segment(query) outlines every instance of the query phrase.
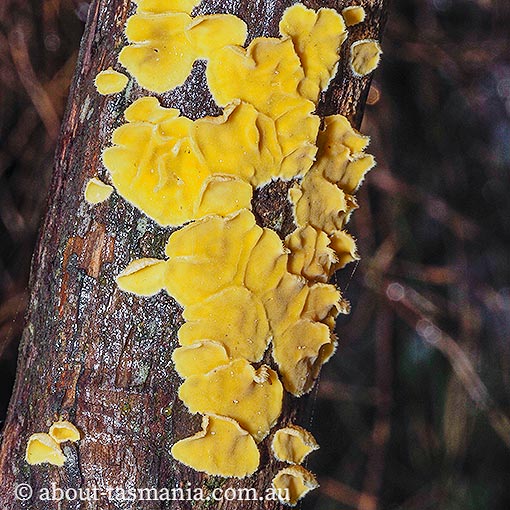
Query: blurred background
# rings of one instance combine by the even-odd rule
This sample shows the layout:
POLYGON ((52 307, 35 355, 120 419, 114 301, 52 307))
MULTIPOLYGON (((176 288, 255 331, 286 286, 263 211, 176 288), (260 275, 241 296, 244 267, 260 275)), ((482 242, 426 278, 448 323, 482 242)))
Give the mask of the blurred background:
MULTIPOLYGON (((349 229, 357 236, 362 260, 339 273, 337 282, 353 305, 353 312, 338 322, 339 350, 323 371, 315 399, 312 428, 322 448, 311 457, 308 468, 318 474, 322 487, 306 498, 302 509, 503 510, 510 508, 510 328, 510 5, 507 0, 393 0, 383 46, 383 63, 376 72, 361 130, 372 137, 371 150, 378 161, 358 195, 360 208, 353 216, 349 229)), ((78 0, 27 0, 0 3, 0 420, 5 414, 15 373, 17 345, 22 331, 30 262, 45 201, 57 138, 88 5, 78 0)))

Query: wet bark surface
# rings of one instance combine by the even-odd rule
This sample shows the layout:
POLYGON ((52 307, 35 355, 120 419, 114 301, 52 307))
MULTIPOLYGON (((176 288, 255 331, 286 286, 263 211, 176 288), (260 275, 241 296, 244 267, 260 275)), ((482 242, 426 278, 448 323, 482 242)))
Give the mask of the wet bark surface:
MULTIPOLYGON (((101 151, 110 144, 111 131, 122 123, 125 108, 145 92, 131 81, 124 93, 104 97, 96 93, 93 82, 98 71, 116 65, 117 54, 125 42, 122 28, 135 6, 125 0, 98 0, 91 5, 56 156, 48 208, 33 261, 30 302, 19 355, 17 378, 4 429, 0 454, 0 506, 5 509, 80 509, 167 508, 182 510, 208 508, 278 509, 282 506, 276 501, 121 501, 122 493, 107 493, 108 488, 179 488, 192 491, 201 487, 206 497, 215 488, 255 488, 262 497, 277 470, 284 466, 269 455, 267 438, 261 445, 261 468, 251 477, 241 480, 205 476, 173 460, 168 451, 173 443, 200 430, 200 417, 190 415, 176 395, 180 380, 172 367, 171 354, 177 343, 177 331, 182 323, 181 308, 164 292, 146 299, 121 292, 113 279, 133 258, 162 256, 171 230, 157 225, 116 194, 98 206, 89 206, 83 199, 84 184, 94 175, 109 180, 101 161, 101 151), (63 446, 69 461, 61 468, 49 465, 29 466, 24 459, 27 439, 34 432, 46 432, 50 424, 61 417, 77 424, 83 435, 79 444, 63 446), (53 487, 99 490, 89 501, 39 501, 40 489, 53 487), (15 486, 29 483, 35 494, 28 502, 15 498, 15 486)), ((379 38, 385 18, 385 0, 362 0, 368 14, 365 23, 351 29, 337 77, 321 98, 319 114, 344 113, 358 127, 371 78, 354 79, 346 66, 349 43, 360 38, 379 38)), ((291 0, 204 1, 197 13, 227 12, 239 15, 249 26, 250 38, 260 35, 277 36, 279 19, 291 0)), ((206 87, 203 63, 198 62, 186 83, 170 93, 159 96, 165 106, 177 107, 187 117, 196 118, 219 112, 206 87)), ((293 221, 287 200, 287 184, 273 183, 256 193, 254 207, 260 222, 285 234, 293 221)), ((287 396, 280 424, 292 422, 309 426, 310 398, 294 399, 287 396)), ((309 1, 304 4, 314 8, 325 6, 340 9, 346 5, 338 1, 309 1)))

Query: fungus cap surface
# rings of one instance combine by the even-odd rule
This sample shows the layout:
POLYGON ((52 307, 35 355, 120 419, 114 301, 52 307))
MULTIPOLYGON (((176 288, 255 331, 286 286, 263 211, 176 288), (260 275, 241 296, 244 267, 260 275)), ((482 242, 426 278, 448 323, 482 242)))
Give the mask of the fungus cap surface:
POLYGON ((236 421, 226 417, 211 415, 204 415, 202 423, 202 430, 195 435, 177 442, 173 446, 171 450, 172 456, 184 464, 198 471, 217 476, 242 478, 255 472, 259 464, 259 452, 255 442, 251 435, 240 427, 236 421))
POLYGON ((299 465, 282 469, 277 473, 272 482, 273 487, 277 490, 278 495, 281 502, 289 506, 295 506, 299 500, 303 498, 307 493, 319 486, 319 485, 314 475, 299 465), (280 496, 281 493, 285 494, 286 488, 289 496, 288 500, 282 499, 280 496))
POLYGON ((350 59, 351 69, 354 75, 360 77, 367 75, 376 69, 380 61, 380 57, 382 53, 382 50, 378 41, 366 39, 354 42, 351 46, 350 51, 350 59))
POLYGON ((246 288, 241 286, 232 286, 222 290, 201 302, 186 307, 182 317, 187 321, 179 330, 178 334, 181 345, 191 345, 195 341, 207 338, 221 343, 226 349, 230 358, 243 358, 253 362, 261 361, 270 339, 268 321, 264 307, 260 299, 246 288))
POLYGON ((290 425, 276 431, 272 439, 271 448, 276 459, 293 464, 301 464, 307 455, 320 447, 311 433, 301 427, 294 425, 290 425))
POLYGON ((159 259, 149 258, 133 260, 116 278, 117 284, 121 290, 141 296, 149 296, 155 294, 163 288, 164 282, 164 277, 166 268, 165 261, 159 259))
POLYGON ((49 430, 49 435, 58 443, 64 442, 68 441, 75 442, 80 440, 80 433, 76 426, 70 422, 65 420, 60 420, 52 424, 49 430))
POLYGON ((100 94, 105 95, 117 93, 121 92, 126 86, 128 82, 128 77, 110 67, 109 68, 98 73, 94 81, 96 89, 100 94))
POLYGON ((341 11, 343 17, 345 21, 345 25, 349 27, 355 25, 364 21, 366 15, 365 10, 362 6, 348 6, 341 11))
POLYGON ((287 36, 291 38, 296 52, 299 57, 304 73, 304 77, 299 85, 299 92, 308 99, 316 103, 318 99, 320 92, 326 89, 330 81, 336 72, 340 48, 347 36, 343 19, 334 9, 322 8, 316 11, 306 8, 303 4, 297 3, 288 8, 284 13, 280 22, 280 31, 283 36, 287 36))
POLYGON ((96 178, 91 178, 87 183, 84 194, 85 198, 87 202, 94 205, 104 201, 108 199, 111 195, 113 191, 113 187, 107 184, 96 178))
POLYGON ((283 388, 276 373, 265 365, 256 370, 249 362, 243 359, 238 359, 212 370, 206 374, 194 375, 185 380, 179 389, 179 396, 193 414, 197 412, 225 416, 235 419, 242 428, 248 431, 258 443, 265 437, 280 415, 282 406, 283 388))
POLYGON ((174 350, 172 354, 172 358, 176 370, 181 377, 185 378, 199 374, 204 374, 217 367, 223 365, 228 364, 230 360, 224 347, 220 343, 209 340, 204 340, 180 347, 174 350))
POLYGON ((28 464, 34 465, 46 463, 58 466, 64 465, 66 458, 61 450, 60 446, 49 434, 43 433, 35 433, 30 436, 27 445, 25 458, 28 464))

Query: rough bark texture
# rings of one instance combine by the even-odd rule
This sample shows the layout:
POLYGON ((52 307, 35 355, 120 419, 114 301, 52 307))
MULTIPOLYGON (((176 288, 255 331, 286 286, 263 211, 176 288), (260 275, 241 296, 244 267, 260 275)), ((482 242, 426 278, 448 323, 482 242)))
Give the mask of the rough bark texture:
MULTIPOLYGON (((180 307, 165 293, 142 299, 118 290, 113 277, 135 257, 163 257, 163 249, 171 229, 160 228, 115 193, 106 203, 91 208, 83 200, 84 184, 93 175, 107 178, 99 155, 109 143, 112 130, 122 123, 124 109, 144 91, 135 86, 118 95, 104 97, 97 94, 92 83, 98 71, 115 64, 118 52, 124 43, 123 26, 135 7, 128 0, 99 0, 92 3, 56 157, 49 206, 34 257, 31 280, 31 299, 19 355, 18 374, 4 430, 0 456, 0 506, 5 509, 81 508, 86 509, 156 508, 189 509, 211 508, 211 502, 119 502, 100 494, 97 501, 38 501, 37 495, 42 487, 100 488, 201 487, 207 491, 215 487, 255 487, 263 495, 276 471, 282 467, 268 453, 266 440, 261 447, 261 470, 244 481, 205 476, 174 461, 168 452, 172 443, 199 430, 199 418, 188 413, 175 394, 180 381, 172 368, 171 355, 182 320, 180 307), (43 431, 60 416, 72 420, 84 434, 78 446, 63 447, 70 460, 61 469, 49 465, 29 466, 23 458, 27 440, 31 433, 43 431), (15 499, 14 488, 21 483, 29 483, 35 492, 32 500, 24 502, 15 499)), ((371 78, 353 79, 346 65, 349 42, 361 38, 380 38, 385 15, 385 0, 361 0, 367 11, 367 21, 350 31, 349 41, 343 46, 344 57, 338 76, 321 99, 320 114, 345 113, 358 127, 371 78)), ((277 34, 278 21, 291 0, 204 0, 199 12, 226 12, 237 14, 249 24, 250 36, 277 34)), ((184 86, 161 97, 164 105, 178 108, 192 119, 218 112, 206 88, 203 63, 198 63, 184 86)), ((254 207, 261 223, 286 233, 292 220, 286 198, 287 184, 270 185, 256 194, 254 207)), ((281 422, 303 423, 307 416, 307 398, 291 399, 287 395, 281 422)), ((281 504, 270 501, 214 502, 213 508, 278 509, 281 504)), ((324 6, 340 9, 348 3, 340 1, 304 1, 312 8, 324 6)))

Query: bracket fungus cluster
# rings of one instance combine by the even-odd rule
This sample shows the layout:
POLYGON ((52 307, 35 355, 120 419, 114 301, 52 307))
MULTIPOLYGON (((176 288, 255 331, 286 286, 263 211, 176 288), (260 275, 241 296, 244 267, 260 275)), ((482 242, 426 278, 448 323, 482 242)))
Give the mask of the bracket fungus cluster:
MULTIPOLYGON (((282 15, 279 37, 257 37, 246 46, 246 23, 231 14, 191 15, 199 0, 136 0, 137 9, 125 26, 128 44, 120 51, 118 61, 141 86, 153 93, 163 93, 183 84, 197 59, 207 60, 206 79, 212 98, 223 111, 219 116, 191 120, 149 95, 137 99, 125 110, 125 122, 112 133, 112 144, 102 155, 116 192, 162 226, 180 227, 168 239, 164 259, 149 258, 134 260, 117 277, 117 285, 124 291, 147 297, 165 289, 183 308, 184 323, 178 333, 179 346, 173 353, 174 368, 183 379, 178 395, 190 412, 203 415, 202 430, 173 444, 172 457, 200 472, 229 477, 244 477, 256 472, 260 461, 258 446, 279 421, 285 391, 297 397, 309 392, 322 366, 336 350, 335 317, 350 308, 334 285, 327 283, 333 273, 358 257, 354 238, 344 229, 356 204, 354 195, 366 172, 374 166, 373 157, 364 153, 369 139, 355 131, 345 117, 337 114, 320 119, 315 113, 320 96, 336 73, 341 47, 347 37, 346 27, 363 21, 364 9, 355 6, 342 10, 343 18, 335 9, 309 9, 297 2, 282 15), (297 228, 282 241, 275 230, 258 225, 252 209, 253 190, 275 179, 294 180, 288 196, 297 228)), ((275 459, 292 465, 281 470, 272 481, 275 487, 289 489, 291 506, 318 484, 313 475, 300 465, 308 454, 319 447, 308 431, 290 424, 273 433, 271 447, 275 459)), ((117 93, 126 86, 123 75, 108 68, 95 79, 99 93, 117 93)), ((354 73, 361 75, 374 64, 374 55, 361 44, 353 48, 354 73)), ((93 204, 108 197, 108 185, 92 180, 87 187, 86 199, 93 204)))

